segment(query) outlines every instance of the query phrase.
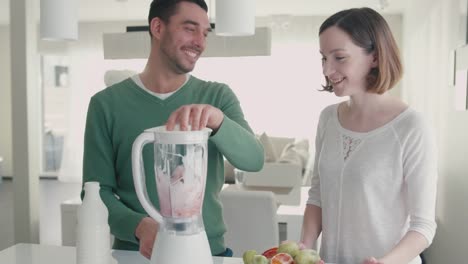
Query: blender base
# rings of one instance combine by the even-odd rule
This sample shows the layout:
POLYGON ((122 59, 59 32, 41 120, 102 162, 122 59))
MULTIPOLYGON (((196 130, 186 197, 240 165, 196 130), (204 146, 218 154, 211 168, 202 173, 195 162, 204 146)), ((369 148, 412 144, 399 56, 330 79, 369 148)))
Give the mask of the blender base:
POLYGON ((211 252, 205 231, 191 235, 177 235, 171 232, 166 232, 161 230, 157 235, 150 263, 153 264, 181 264, 194 263, 213 264, 211 252))

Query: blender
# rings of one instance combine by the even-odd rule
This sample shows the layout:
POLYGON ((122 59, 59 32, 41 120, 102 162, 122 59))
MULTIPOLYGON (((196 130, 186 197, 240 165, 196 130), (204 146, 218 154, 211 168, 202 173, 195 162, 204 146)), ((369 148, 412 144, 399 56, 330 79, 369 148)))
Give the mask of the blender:
POLYGON ((203 225, 202 210, 205 188, 207 168, 207 142, 212 129, 180 131, 177 126, 173 131, 167 131, 164 125, 146 130, 135 139, 132 149, 132 168, 135 188, 139 200, 146 212, 160 224, 153 249, 150 264, 172 264, 201 263, 212 264, 213 262, 207 236, 203 225), (160 206, 159 213, 150 201, 148 197, 142 154, 143 147, 148 143, 152 143, 154 148, 154 168, 156 185, 160 206))

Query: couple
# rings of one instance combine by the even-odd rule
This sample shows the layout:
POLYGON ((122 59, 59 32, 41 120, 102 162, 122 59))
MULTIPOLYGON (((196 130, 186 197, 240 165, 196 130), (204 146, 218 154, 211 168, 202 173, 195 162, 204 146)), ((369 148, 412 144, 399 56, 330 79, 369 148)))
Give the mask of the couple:
MULTIPOLYGON (((316 159, 308 203, 304 216, 302 243, 307 247, 314 248, 317 237, 322 233, 321 257, 327 262, 363 264, 421 263, 418 256, 431 242, 436 229, 434 219, 436 174, 434 148, 428 128, 419 114, 400 101, 386 94, 400 79, 402 72, 398 49, 386 21, 376 12, 368 7, 341 11, 328 18, 322 25, 319 32, 323 71, 326 81, 324 89, 339 96, 350 96, 348 101, 325 108, 321 113, 316 138, 316 159)), ((213 130, 209 140, 209 160, 203 212, 203 219, 213 256, 232 256, 232 252, 224 244, 225 225, 222 219, 222 209, 218 196, 224 182, 223 155, 236 167, 248 171, 257 171, 262 168, 264 159, 263 149, 245 119, 238 100, 230 88, 224 84, 204 81, 188 74, 205 48, 206 38, 211 29, 207 14, 207 4, 202 0, 152 0, 148 18, 151 40, 151 51, 144 71, 94 95, 89 105, 85 135, 83 182, 99 181, 101 185, 101 197, 109 212, 109 224, 115 239, 114 248, 139 251, 149 259, 158 229, 158 224, 146 215, 135 194, 130 158, 133 141, 144 129, 165 124, 169 130, 179 123, 183 130, 190 124, 194 130, 208 127, 213 130)), ((153 193, 150 198, 158 206, 158 196, 153 193)), ((152 153, 146 153, 145 159, 151 160, 152 153)))

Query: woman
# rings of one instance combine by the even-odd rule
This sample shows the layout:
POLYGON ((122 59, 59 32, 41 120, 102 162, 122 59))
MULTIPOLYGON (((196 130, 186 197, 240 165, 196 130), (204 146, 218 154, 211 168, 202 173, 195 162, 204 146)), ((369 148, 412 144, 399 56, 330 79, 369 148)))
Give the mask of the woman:
POLYGON ((326 108, 321 112, 316 139, 316 152, 313 179, 305 212, 302 234, 302 242, 306 247, 313 248, 318 237, 322 232, 321 256, 327 263, 352 264, 383 264, 422 263, 419 254, 430 245, 436 231, 435 214, 436 180, 437 176, 435 145, 430 130, 421 115, 400 100, 386 94, 401 79, 402 69, 398 48, 390 30, 383 17, 369 7, 341 11, 331 16, 321 25, 319 33, 323 71, 326 81, 324 89, 340 97, 348 96, 349 100, 326 108))

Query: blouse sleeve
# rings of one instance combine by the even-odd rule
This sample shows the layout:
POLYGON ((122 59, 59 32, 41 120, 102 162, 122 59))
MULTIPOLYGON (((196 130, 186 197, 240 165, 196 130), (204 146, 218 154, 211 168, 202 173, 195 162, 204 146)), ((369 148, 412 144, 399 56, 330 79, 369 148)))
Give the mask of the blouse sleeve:
POLYGON ((402 144, 403 150, 403 169, 405 185, 404 187, 406 202, 409 211, 410 219, 410 224, 409 231, 414 231, 420 233, 425 237, 430 245, 434 237, 437 225, 435 221, 436 192, 437 180, 437 153, 435 140, 430 126, 423 121, 419 115, 414 121, 407 138, 402 144))
POLYGON ((327 115, 327 110, 329 107, 322 111, 320 115, 315 141, 315 154, 313 170, 311 181, 311 187, 308 193, 309 197, 307 203, 308 204, 312 204, 321 207, 321 198, 320 181, 320 177, 318 167, 320 159, 321 152, 323 140, 324 132, 327 120, 328 120, 327 115))

